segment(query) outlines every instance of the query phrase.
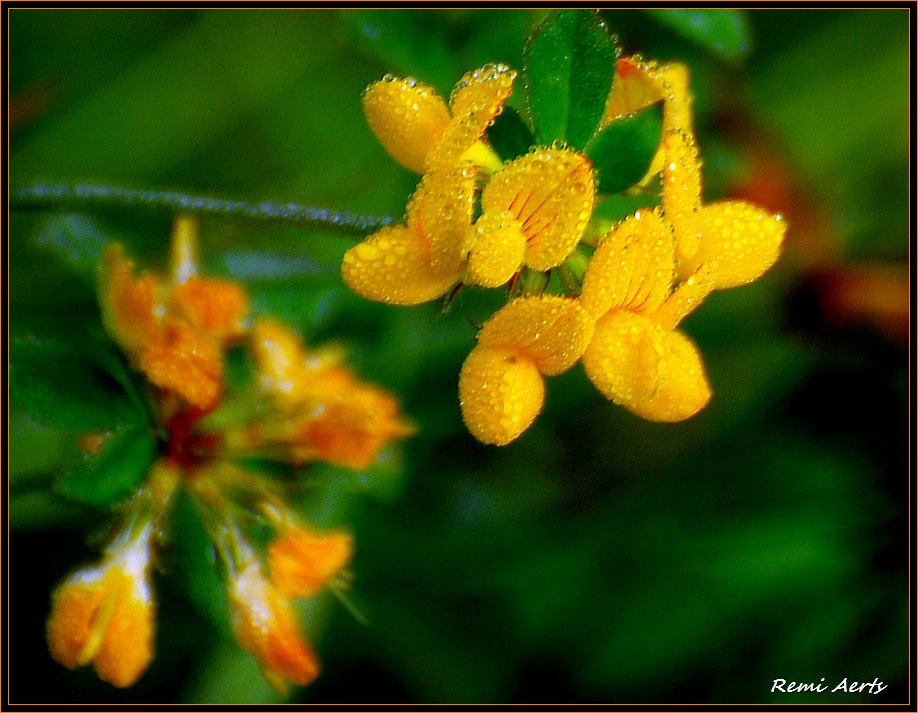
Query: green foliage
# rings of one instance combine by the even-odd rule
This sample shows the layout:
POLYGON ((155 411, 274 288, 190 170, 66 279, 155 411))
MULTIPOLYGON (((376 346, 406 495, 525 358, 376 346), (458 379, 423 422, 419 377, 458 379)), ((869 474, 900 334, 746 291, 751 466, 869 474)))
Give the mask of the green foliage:
POLYGON ((534 138, 519 113, 511 107, 504 107, 502 112, 487 131, 487 138, 491 145, 503 161, 509 161, 524 155, 535 142, 534 138))
POLYGON ((719 9, 711 10, 644 9, 644 12, 662 24, 717 56, 729 60, 739 60, 750 52, 752 46, 751 33, 747 16, 743 10, 719 9))
POLYGON ((630 116, 613 121, 601 130, 586 147, 586 153, 593 162, 597 175, 599 192, 616 193, 624 190, 638 182, 648 169, 661 141, 663 106, 662 100, 630 116))
POLYGON ((555 11, 533 31, 523 50, 524 79, 527 92, 527 105, 536 136, 543 145, 562 140, 578 149, 583 147, 595 133, 603 114, 613 81, 618 48, 595 12, 580 10, 555 11))
POLYGON ((138 426, 125 426, 107 435, 98 453, 86 456, 82 463, 65 473, 56 484, 58 492, 77 501, 99 507, 108 507, 127 497, 137 488, 149 469, 157 453, 157 441, 146 427, 138 426))
POLYGON ((92 359, 86 348, 43 337, 14 337, 10 343, 10 382, 11 398, 37 420, 45 424, 81 432, 104 429, 127 423, 142 423, 145 415, 98 362, 92 359))

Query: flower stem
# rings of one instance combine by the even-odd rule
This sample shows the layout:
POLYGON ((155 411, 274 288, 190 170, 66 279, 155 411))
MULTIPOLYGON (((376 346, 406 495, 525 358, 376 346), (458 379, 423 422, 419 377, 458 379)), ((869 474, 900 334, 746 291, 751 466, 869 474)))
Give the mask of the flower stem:
POLYGON ((169 214, 183 213, 222 218, 228 220, 323 230, 359 237, 367 235, 395 222, 392 217, 363 215, 291 203, 252 202, 192 195, 181 192, 86 184, 32 184, 12 187, 10 191, 10 209, 22 211, 53 211, 110 208, 139 209, 169 214))

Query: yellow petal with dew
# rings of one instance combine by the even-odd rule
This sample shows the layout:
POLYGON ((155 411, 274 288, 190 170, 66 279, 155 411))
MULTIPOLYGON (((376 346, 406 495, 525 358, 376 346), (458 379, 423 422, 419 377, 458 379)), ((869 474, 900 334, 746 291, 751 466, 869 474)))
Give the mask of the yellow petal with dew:
POLYGON ((453 166, 484 136, 485 132, 502 110, 505 102, 511 91, 516 72, 505 65, 499 64, 490 64, 464 74, 450 95, 450 110, 452 117, 448 127, 437 140, 427 157, 426 168, 432 172, 453 166))
POLYGON ((517 299, 504 306, 485 323, 478 335, 479 345, 516 349, 533 362, 541 373, 548 375, 557 375, 570 368, 581 356, 592 338, 594 318, 575 300, 553 295, 543 295, 517 299))
POLYGON ((601 317, 612 309, 621 309, 634 312, 652 310, 660 306, 669 294, 674 278, 674 247, 671 227, 653 210, 641 209, 621 222, 603 239, 590 261, 583 284, 580 303, 596 317, 601 317))
POLYGON ((514 440, 528 428, 541 410, 544 400, 544 381, 535 364, 515 349, 478 345, 465 360, 459 376, 459 396, 463 419, 470 433, 481 442, 496 445, 505 445, 514 440))
POLYGON ((526 242, 519 223, 508 211, 484 213, 475 224, 470 243, 465 278, 466 282, 486 287, 497 287, 506 283, 522 267, 526 246, 526 242))
POLYGON ((652 76, 652 64, 634 58, 618 58, 612 89, 608 98, 602 122, 606 124, 617 119, 623 118, 649 106, 663 98, 662 88, 656 77, 652 76))
POLYGON ((445 103, 432 87, 410 78, 402 79, 388 76, 370 85, 363 95, 363 107, 370 127, 382 145, 395 160, 411 170, 420 173, 424 171, 425 157, 450 124, 450 115, 445 103))
POLYGON ((430 249, 430 265, 435 274, 454 274, 461 269, 464 245, 470 232, 476 193, 475 185, 478 169, 468 164, 461 164, 441 171, 425 174, 408 203, 407 211, 409 227, 426 238, 430 249))
POLYGON ((529 267, 538 271, 545 271, 562 263, 574 249, 583 235, 592 214, 595 195, 595 179, 591 163, 581 154, 566 149, 539 149, 511 162, 495 174, 482 193, 482 209, 484 213, 509 211, 520 224, 527 243, 525 263, 529 267))
POLYGON ((368 299, 380 302, 402 305, 415 305, 432 300, 444 294, 461 276, 461 270, 452 273, 440 274, 435 272, 431 265, 430 247, 427 240, 417 232, 405 226, 385 227, 346 252, 342 262, 342 275, 345 282, 354 292, 368 299))
POLYGON ((698 246, 695 260, 707 268, 714 289, 724 289, 746 284, 758 278, 777 261, 780 252, 787 226, 781 215, 772 214, 752 204, 741 201, 727 201, 707 205, 690 220, 691 229, 698 237, 698 246))
POLYGON ((682 320, 702 303, 714 288, 707 266, 703 265, 681 282, 669 296, 664 303, 650 313, 651 318, 666 329, 675 329, 682 320))
POLYGON ((652 421, 671 422, 683 420, 694 415, 708 403, 711 393, 700 355, 693 342, 680 332, 668 330, 644 315, 613 311, 597 322, 594 337, 583 357, 583 364, 588 377, 605 396, 639 416, 652 421))
POLYGON ((663 140, 664 157, 662 199, 662 205, 665 217, 673 226, 676 243, 677 254, 680 258, 691 259, 696 255, 698 248, 698 236, 692 221, 693 216, 701 207, 701 173, 695 141, 690 135, 680 131, 666 133, 663 140))

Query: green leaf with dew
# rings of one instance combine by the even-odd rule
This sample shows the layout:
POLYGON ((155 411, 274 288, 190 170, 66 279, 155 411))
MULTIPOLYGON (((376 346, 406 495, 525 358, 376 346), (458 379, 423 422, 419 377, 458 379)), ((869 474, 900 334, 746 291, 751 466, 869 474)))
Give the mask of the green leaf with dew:
POLYGON ((596 12, 585 10, 560 10, 553 13, 533 31, 523 50, 524 73, 528 108, 537 139, 545 145, 557 140, 564 141, 577 149, 582 149, 594 134, 602 118, 612 85, 619 49, 596 12))
POLYGON ((586 153, 594 165, 597 175, 599 191, 603 193, 618 193, 637 183, 646 173, 660 144, 662 130, 663 102, 658 102, 625 118, 614 121, 603 128, 586 147, 586 153))

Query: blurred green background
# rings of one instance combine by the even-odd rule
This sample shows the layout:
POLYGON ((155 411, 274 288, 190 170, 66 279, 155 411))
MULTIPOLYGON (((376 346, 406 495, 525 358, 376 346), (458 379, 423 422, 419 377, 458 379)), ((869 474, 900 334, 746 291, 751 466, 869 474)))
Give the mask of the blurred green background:
MULTIPOLYGON (((347 525, 357 537, 352 600, 370 622, 364 627, 328 595, 302 612, 325 667, 321 679, 292 698, 304 702, 798 702, 903 702, 908 658, 907 457, 909 11, 709 11, 699 25, 663 11, 605 11, 626 52, 690 64, 707 197, 742 196, 786 215, 791 227, 782 261, 756 284, 714 295, 684 325, 703 351, 715 395, 707 409, 688 423, 647 424, 602 399, 578 367, 548 382, 547 409, 519 441, 503 449, 481 446, 464 431, 455 383, 486 302, 470 291, 443 317, 435 304, 400 309, 363 301, 341 287, 337 264, 351 240, 320 232, 204 221, 203 252, 207 272, 246 282, 256 314, 279 314, 315 343, 344 343, 360 373, 396 392, 419 429, 390 464, 363 476, 321 467, 310 473, 324 483, 302 505, 319 525, 347 525), (886 681, 881 695, 771 695, 772 679, 818 681, 886 681)), ((304 204, 399 216, 418 178, 390 160, 365 124, 359 101, 363 88, 386 72, 416 76, 446 93, 465 70, 498 60, 519 68, 521 44, 543 13, 527 11, 50 11, 15 9, 9 13, 10 182, 75 180, 304 204)), ((10 420, 10 701, 247 703, 277 700, 252 661, 209 613, 181 560, 195 534, 180 529, 165 550, 155 584, 159 602, 158 657, 135 688, 117 692, 86 671, 68 672, 50 659, 43 636, 52 587, 75 566, 95 559, 102 514, 66 501, 47 488, 72 451, 74 435, 45 428, 22 414, 14 392, 10 420)), ((10 219, 9 280, 12 334, 68 333, 74 340, 97 322, 91 265, 103 241, 117 237, 145 264, 162 267, 166 258, 169 218, 119 211, 80 216, 14 213, 10 219)))

